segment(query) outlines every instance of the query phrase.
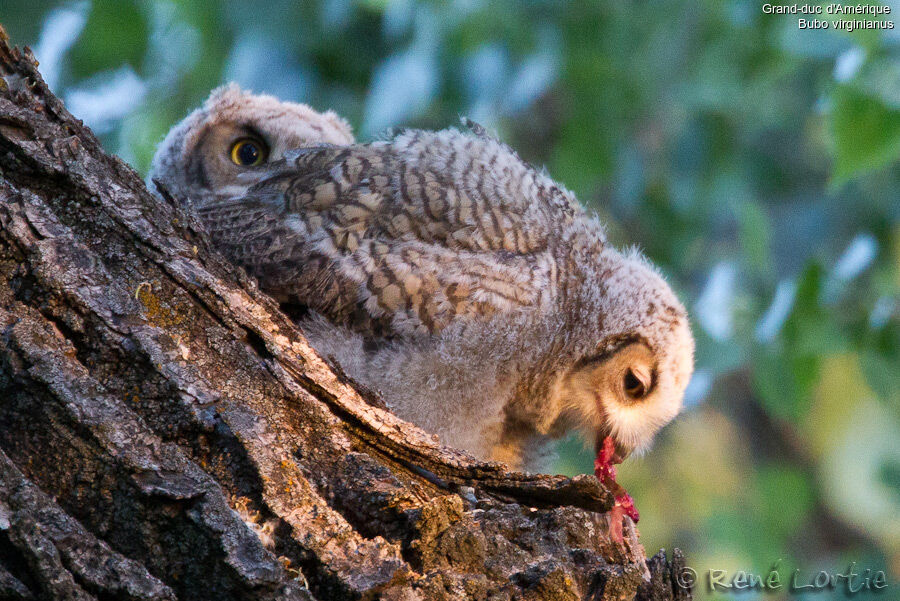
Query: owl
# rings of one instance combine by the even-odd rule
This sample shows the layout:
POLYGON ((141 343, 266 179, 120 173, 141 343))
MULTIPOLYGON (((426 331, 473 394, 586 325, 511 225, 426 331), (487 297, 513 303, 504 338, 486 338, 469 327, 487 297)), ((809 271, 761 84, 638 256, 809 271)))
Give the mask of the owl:
POLYGON ((348 125, 332 113, 318 114, 307 107, 241 91, 233 85, 215 91, 204 105, 175 127, 158 149, 149 178, 192 206, 220 251, 257 278, 260 286, 292 313, 314 347, 359 382, 380 392, 395 413, 476 456, 530 469, 544 466, 549 440, 578 429, 597 450, 597 475, 611 481, 614 465, 633 451, 647 448, 656 432, 678 413, 693 366, 693 342, 686 311, 657 269, 635 249, 620 251, 610 245, 600 222, 581 207, 571 193, 474 124, 466 130, 408 131, 367 144, 355 144, 348 125))

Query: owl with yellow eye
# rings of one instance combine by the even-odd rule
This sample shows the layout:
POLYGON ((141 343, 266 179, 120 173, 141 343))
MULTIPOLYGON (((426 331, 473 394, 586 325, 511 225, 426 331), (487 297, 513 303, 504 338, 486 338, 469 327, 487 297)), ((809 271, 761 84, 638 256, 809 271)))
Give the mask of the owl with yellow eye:
POLYGON ((347 145, 354 142, 351 129, 347 122, 333 112, 320 113, 303 104, 283 102, 271 96, 255 95, 252 102, 245 102, 248 96, 235 85, 218 89, 203 108, 194 112, 169 132, 154 159, 148 183, 153 190, 153 179, 163 180, 170 190, 197 207, 217 197, 239 191, 243 185, 237 179, 249 169, 266 165, 283 158, 287 151, 315 144, 347 145))
POLYGON ((481 130, 405 131, 391 138, 357 145, 346 122, 332 112, 318 113, 306 106, 250 94, 232 86, 216 90, 205 104, 170 131, 154 159, 150 179, 194 207, 217 249, 257 278, 260 286, 293 314, 317 351, 336 360, 349 376, 378 391, 396 413, 477 456, 533 469, 546 466, 548 440, 577 429, 597 448, 598 476, 615 475, 610 465, 649 445, 655 433, 678 413, 693 366, 693 342, 686 311, 658 270, 636 250, 619 251, 609 243, 600 222, 584 210, 568 190, 522 160, 514 151, 481 130))

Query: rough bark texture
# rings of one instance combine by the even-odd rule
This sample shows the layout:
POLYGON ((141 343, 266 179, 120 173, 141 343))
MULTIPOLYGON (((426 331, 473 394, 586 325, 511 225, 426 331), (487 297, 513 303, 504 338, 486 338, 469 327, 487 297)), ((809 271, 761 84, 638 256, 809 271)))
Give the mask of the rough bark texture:
POLYGON ((668 564, 663 553, 646 562, 635 531, 630 530, 622 547, 610 541, 606 512, 613 499, 592 475, 575 478, 508 473, 502 465, 479 463, 393 416, 310 350, 302 334, 250 280, 210 250, 193 219, 174 204, 151 196, 134 170, 103 152, 96 138, 45 88, 29 51, 11 50, 0 30, 0 599, 611 599, 684 600, 691 595, 675 586, 672 574, 684 560, 668 564))

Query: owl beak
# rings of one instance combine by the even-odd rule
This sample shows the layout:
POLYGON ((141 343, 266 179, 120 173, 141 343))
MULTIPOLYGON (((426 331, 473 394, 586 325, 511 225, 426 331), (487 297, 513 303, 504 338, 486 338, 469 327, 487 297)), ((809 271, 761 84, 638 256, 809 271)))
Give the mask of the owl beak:
POLYGON ((616 452, 613 457, 613 460, 617 463, 621 463, 631 455, 632 449, 625 446, 617 442, 615 446, 616 452))

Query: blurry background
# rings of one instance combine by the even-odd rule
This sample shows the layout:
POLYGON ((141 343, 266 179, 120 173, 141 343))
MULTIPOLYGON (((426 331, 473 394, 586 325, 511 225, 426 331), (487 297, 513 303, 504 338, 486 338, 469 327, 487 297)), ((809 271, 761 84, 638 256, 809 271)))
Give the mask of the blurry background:
MULTIPOLYGON (((633 493, 642 515, 641 534, 648 553, 679 546, 704 580, 710 568, 764 574, 777 562, 786 588, 796 568, 804 585, 820 571, 886 570, 890 587, 879 595, 859 593, 853 599, 896 599, 900 588, 900 152, 900 2, 893 1, 893 31, 800 31, 796 16, 764 15, 760 3, 747 1, 533 2, 519 4, 471 0, 419 3, 406 1, 158 2, 0 0, 0 20, 15 43, 32 46, 50 87, 117 153, 145 174, 155 146, 171 126, 224 81, 340 112, 350 120, 363 140, 397 124, 444 128, 465 114, 494 130, 532 162, 543 165, 606 221, 616 244, 638 244, 662 268, 691 311, 698 343, 697 368, 682 416, 663 431, 653 451, 622 466, 619 480, 633 493)), ((592 471, 592 451, 571 440, 562 442, 558 469, 569 474, 592 471)), ((807 593, 808 599, 844 598, 839 590, 807 593)), ((699 586, 699 599, 733 598, 699 586)), ((783 589, 768 599, 805 597, 783 589)))

